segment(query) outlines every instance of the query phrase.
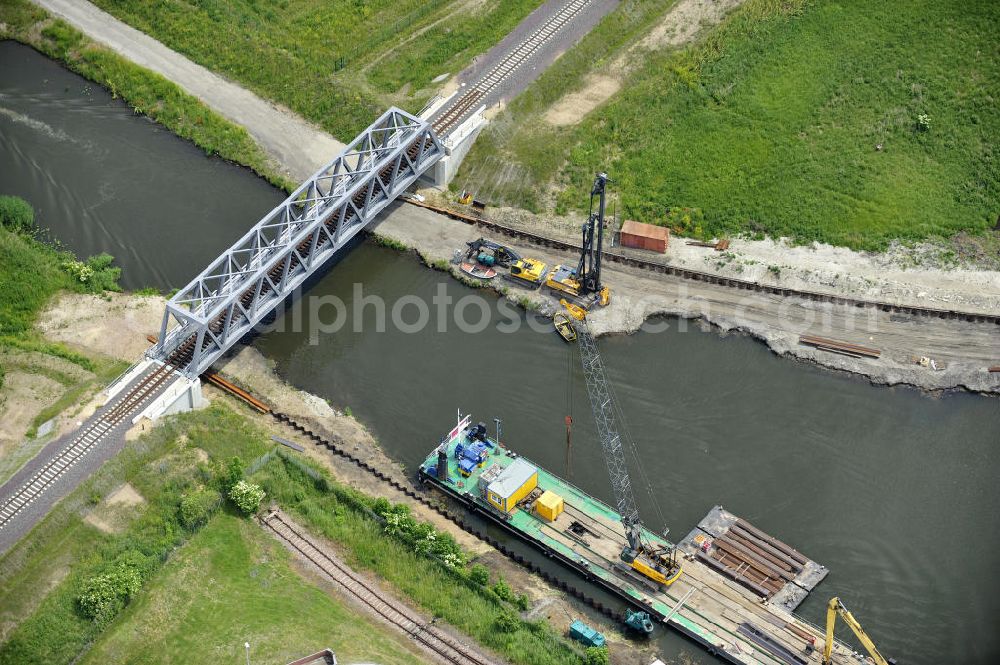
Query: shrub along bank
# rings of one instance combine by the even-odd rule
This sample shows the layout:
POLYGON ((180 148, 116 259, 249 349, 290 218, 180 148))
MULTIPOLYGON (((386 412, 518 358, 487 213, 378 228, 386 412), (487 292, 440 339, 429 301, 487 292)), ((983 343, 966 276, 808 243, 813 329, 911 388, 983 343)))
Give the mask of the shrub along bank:
POLYGON ((129 104, 137 114, 146 115, 181 137, 191 141, 205 152, 247 166, 276 186, 291 191, 295 184, 281 176, 245 129, 226 120, 167 79, 135 64, 107 48, 94 42, 61 20, 52 18, 47 12, 25 0, 4 0, 0 5, 0 39, 10 38, 29 45, 81 75, 101 85, 129 104))

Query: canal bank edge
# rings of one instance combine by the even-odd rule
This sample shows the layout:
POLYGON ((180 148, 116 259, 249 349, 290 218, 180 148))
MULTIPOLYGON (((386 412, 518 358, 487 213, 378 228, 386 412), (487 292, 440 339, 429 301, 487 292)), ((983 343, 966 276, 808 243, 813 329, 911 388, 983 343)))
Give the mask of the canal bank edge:
MULTIPOLYGON (((53 21, 43 10, 35 8, 23 0, 16 0, 0 13, 1 35, 9 35, 51 56, 128 100, 129 92, 117 86, 132 87, 133 100, 145 93, 170 90, 170 98, 182 100, 179 110, 164 102, 166 95, 158 94, 156 103, 137 108, 182 137, 188 138, 204 149, 249 167, 273 183, 288 189, 295 186, 268 168, 267 158, 246 130, 229 122, 167 80, 94 43, 58 19, 53 21), (185 111, 198 111, 208 119, 204 125, 193 128, 186 124, 185 111), (224 136, 237 132, 236 144, 217 143, 220 134, 224 136), (124 76, 112 71, 111 64, 129 74, 124 76)), ((795 343, 797 337, 777 326, 742 322, 725 310, 704 311, 695 285, 686 298, 656 293, 666 280, 652 278, 637 271, 620 268, 629 283, 616 285, 619 303, 624 295, 637 304, 635 308, 614 307, 613 315, 601 311, 591 320, 596 334, 626 334, 637 331, 647 320, 663 315, 702 320, 723 331, 743 332, 763 341, 776 353, 815 363, 822 366, 867 377, 873 384, 910 385, 930 391, 961 389, 988 394, 1000 393, 1000 375, 987 373, 985 362, 974 366, 950 363, 944 371, 929 371, 915 363, 877 362, 827 353, 795 343)), ((454 232, 453 225, 460 224, 412 206, 400 206, 379 225, 379 233, 397 248, 411 247, 419 252, 427 266, 442 269, 456 246, 440 244, 446 234, 423 224, 426 234, 413 234, 414 218, 433 214, 435 227, 444 226, 453 238, 464 238, 465 232, 454 232)), ((519 306, 552 315, 545 302, 530 295, 501 288, 500 293, 519 306)), ((980 341, 987 348, 997 344, 994 334, 985 333, 980 341)), ((775 321, 780 318, 783 304, 767 304, 775 321)), ((455 278, 465 281, 460 275, 449 269, 455 278)), ((920 347, 920 340, 914 339, 914 347, 920 347)))
POLYGON ((11 0, 0 4, 0 40, 11 39, 29 46, 60 63, 81 76, 100 85, 130 105, 135 113, 149 117, 179 137, 190 141, 206 153, 246 167, 280 189, 291 191, 297 184, 282 174, 282 166, 267 156, 245 128, 229 121, 168 79, 134 63, 105 46, 94 41, 65 22, 26 0, 11 0))
MULTIPOLYGON (((782 299, 731 289, 729 302, 722 298, 712 298, 728 288, 694 281, 679 288, 677 280, 618 265, 604 267, 607 282, 614 291, 611 306, 593 311, 589 319, 591 329, 597 336, 635 333, 647 322, 660 316, 703 321, 719 331, 745 333, 763 342, 775 353, 813 363, 823 367, 865 377, 875 385, 908 385, 930 392, 962 390, 992 395, 1000 394, 1000 375, 987 372, 987 362, 951 363, 943 371, 935 371, 914 362, 901 362, 890 357, 892 353, 908 357, 898 345, 911 343, 918 348, 931 336, 941 349, 946 345, 959 346, 954 330, 957 325, 968 331, 963 345, 970 350, 997 350, 998 326, 991 324, 966 324, 932 320, 922 323, 915 331, 902 323, 892 324, 889 315, 885 316, 884 325, 897 325, 892 336, 893 349, 883 344, 882 359, 854 358, 799 344, 799 331, 789 330, 785 318, 791 307, 782 299), (745 317, 740 314, 743 309, 753 309, 758 318, 745 317)), ((475 283, 459 273, 450 262, 453 252, 479 236, 479 229, 415 206, 404 206, 385 217, 376 228, 379 244, 401 251, 413 250, 427 266, 448 272, 456 279, 471 286, 490 288, 517 306, 548 316, 554 314, 553 299, 538 292, 502 285, 475 283)), ((567 255, 526 244, 509 243, 521 253, 552 263, 573 259, 567 255)))
MULTIPOLYGON (((413 477, 402 464, 386 453, 369 429, 341 404, 342 411, 334 408, 323 398, 290 385, 276 373, 273 362, 252 346, 240 346, 218 363, 218 371, 231 381, 266 399, 271 407, 334 442, 357 458, 405 486, 411 486, 413 477)), ((65 293, 53 300, 40 314, 37 327, 45 338, 54 341, 69 341, 86 353, 132 359, 149 346, 144 331, 156 331, 165 299, 161 296, 139 296, 128 294, 111 294, 107 299, 85 294, 65 293), (74 330, 66 325, 69 320, 76 322, 74 330)), ((639 644, 626 640, 616 622, 591 612, 586 604, 548 583, 477 538, 453 525, 438 513, 417 502, 411 502, 414 516, 451 535, 478 562, 488 566, 518 592, 527 594, 531 602, 530 619, 544 618, 560 629, 566 629, 573 619, 584 613, 608 636, 614 661, 623 665, 645 665, 656 656, 655 643, 639 644)), ((295 435, 268 415, 258 414, 233 403, 231 394, 206 383, 204 393, 208 401, 225 400, 239 415, 269 433, 304 444, 304 455, 330 472, 337 481, 370 496, 410 503, 405 496, 343 457, 332 455, 323 448, 295 435)), ((135 426, 135 431, 161 426, 166 420, 162 419, 153 423, 144 420, 135 426)))

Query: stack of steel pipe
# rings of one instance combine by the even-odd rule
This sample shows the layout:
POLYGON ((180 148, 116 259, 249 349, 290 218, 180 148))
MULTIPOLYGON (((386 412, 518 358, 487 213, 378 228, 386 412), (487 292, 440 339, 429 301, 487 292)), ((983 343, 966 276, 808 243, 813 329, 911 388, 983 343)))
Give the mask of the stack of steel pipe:
POLYGON ((789 582, 793 581, 803 569, 809 559, 786 544, 768 535, 742 519, 738 519, 725 533, 715 539, 709 553, 698 552, 698 558, 714 569, 764 597, 769 597, 778 592, 789 582))

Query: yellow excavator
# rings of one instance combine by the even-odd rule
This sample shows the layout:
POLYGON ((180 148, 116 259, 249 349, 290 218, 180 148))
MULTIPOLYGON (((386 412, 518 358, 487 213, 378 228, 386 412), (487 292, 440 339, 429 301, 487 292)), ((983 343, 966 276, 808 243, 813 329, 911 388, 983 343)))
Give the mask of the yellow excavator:
POLYGON ((823 656, 823 665, 831 665, 832 648, 834 641, 834 629, 838 615, 852 630, 860 642, 868 652, 872 661, 877 665, 896 665, 895 659, 884 657, 878 650, 871 639, 858 622, 840 600, 839 597, 834 597, 828 602, 826 625, 826 635, 823 656))
POLYGON ((566 294, 575 299, 592 296, 599 305, 606 306, 610 301, 610 289, 601 283, 601 263, 606 199, 605 194, 608 177, 606 173, 598 173, 592 187, 588 220, 582 227, 582 249, 580 259, 576 268, 565 265, 557 265, 548 276, 545 282, 546 286, 555 291, 566 294), (598 211, 594 211, 594 198, 598 197, 598 211))

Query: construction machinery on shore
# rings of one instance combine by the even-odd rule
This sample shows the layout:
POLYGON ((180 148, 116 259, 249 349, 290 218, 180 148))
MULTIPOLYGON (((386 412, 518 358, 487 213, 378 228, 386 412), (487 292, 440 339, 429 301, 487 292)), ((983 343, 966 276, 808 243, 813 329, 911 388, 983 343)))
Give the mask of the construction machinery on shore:
POLYGON ((476 263, 487 268, 497 266, 510 269, 506 276, 516 283, 536 288, 544 282, 548 274, 548 265, 541 260, 524 257, 509 247, 484 238, 480 238, 467 244, 468 248, 465 255, 467 263, 476 263))
POLYGON ((580 258, 576 268, 565 265, 556 266, 545 281, 546 286, 554 291, 566 294, 576 300, 588 303, 584 306, 588 308, 595 302, 604 307, 610 302, 610 289, 601 282, 601 259, 603 248, 603 238, 605 221, 607 174, 602 172, 596 175, 591 192, 588 220, 582 227, 582 244, 580 258), (594 210, 595 197, 598 202, 597 211, 594 210))

